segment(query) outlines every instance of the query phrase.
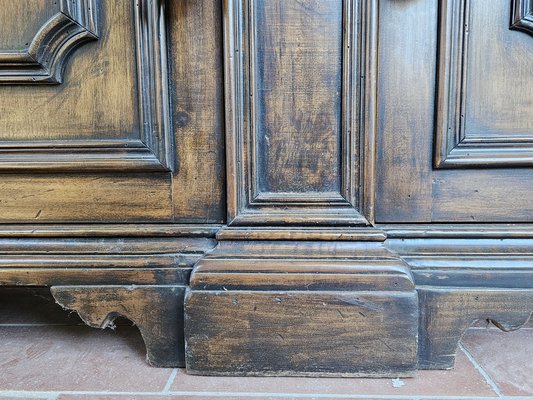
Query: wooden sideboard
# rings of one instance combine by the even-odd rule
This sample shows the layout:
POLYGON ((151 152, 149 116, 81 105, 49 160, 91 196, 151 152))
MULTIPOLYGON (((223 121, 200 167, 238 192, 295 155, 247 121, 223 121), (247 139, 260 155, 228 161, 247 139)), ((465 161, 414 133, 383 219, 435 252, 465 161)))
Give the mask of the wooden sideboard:
POLYGON ((451 369, 460 337, 473 322, 485 318, 504 330, 518 329, 533 313, 533 2, 529 0, 108 0, 0 0, 0 286, 48 286, 58 303, 77 312, 91 326, 105 328, 120 314, 139 327, 151 365, 187 367, 189 373, 216 375, 410 376, 418 369, 451 369))

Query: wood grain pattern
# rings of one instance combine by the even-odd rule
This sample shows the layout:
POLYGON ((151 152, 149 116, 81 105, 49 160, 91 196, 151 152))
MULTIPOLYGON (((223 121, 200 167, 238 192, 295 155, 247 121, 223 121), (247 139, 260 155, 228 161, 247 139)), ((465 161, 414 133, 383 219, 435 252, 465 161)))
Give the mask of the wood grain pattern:
POLYGON ((516 290, 470 289, 461 290, 429 288, 418 288, 422 312, 419 354, 419 369, 448 369, 453 368, 460 338, 473 323, 479 320, 486 320, 491 321, 502 330, 507 331, 518 329, 527 323, 533 311, 533 290, 525 291, 516 290))
MULTIPOLYGON (((19 43, 0 50, 0 84, 33 84, 38 83, 57 84, 62 82, 63 69, 73 49, 85 42, 98 39, 98 31, 96 17, 97 4, 95 0, 59 0, 51 4, 47 4, 47 8, 58 8, 52 12, 48 10, 41 12, 43 4, 37 4, 37 9, 32 8, 36 5, 26 2, 17 5, 27 8, 26 12, 32 10, 40 16, 50 16, 42 26, 31 26, 27 20, 18 19, 24 16, 23 12, 17 10, 14 15, 10 15, 5 11, 12 11, 10 7, 3 11, 1 16, 4 24, 9 25, 13 23, 24 26, 24 29, 35 30, 35 35, 29 40, 27 32, 23 33, 19 43)), ((13 30, 8 28, 11 32, 7 39, 13 40, 13 30)), ((0 7, 5 8, 1 3, 0 7)))
MULTIPOLYGON (((434 169, 436 114, 438 107, 437 84, 440 78, 437 74, 439 3, 414 1, 410 2, 380 2, 379 75, 377 148, 376 219, 377 223, 531 223, 533 216, 531 208, 533 169, 524 164, 519 168, 502 159, 491 165, 449 169, 434 169), (409 34, 401 27, 412 26, 409 34), (401 19, 405 24, 396 24, 401 19)), ((471 110, 478 109, 477 121, 496 132, 519 136, 517 128, 522 127, 524 133, 531 132, 531 92, 529 82, 531 75, 530 62, 532 41, 530 36, 509 29, 510 2, 506 0, 496 0, 489 9, 480 1, 474 0, 470 3, 476 7, 470 19, 474 24, 470 55, 475 54, 475 68, 468 68, 478 89, 468 91, 467 96, 471 110), (500 119, 500 125, 489 126, 500 119)), ((479 129, 485 135, 490 129, 479 129)), ((442 7, 451 3, 443 2, 442 7)))
POLYGON ((222 2, 209 0, 181 0, 168 2, 167 8, 170 74, 171 79, 173 132, 177 156, 173 179, 174 217, 178 223, 222 223, 226 220, 224 121, 223 51, 222 30, 222 2))
POLYGON ((184 286, 55 286, 50 289, 57 302, 65 308, 77 311, 83 321, 90 326, 103 329, 113 325, 113 320, 119 316, 123 316, 131 320, 139 329, 145 343, 147 351, 147 360, 151 365, 161 367, 174 367, 183 366, 183 302, 184 286))
POLYGON ((519 237, 512 238, 505 234, 500 226, 499 238, 491 237, 496 231, 488 234, 478 226, 471 226, 467 229, 449 226, 445 235, 440 234, 419 236, 415 230, 413 235, 407 227, 398 238, 387 240, 386 245, 403 259, 410 267, 419 294, 420 316, 419 355, 419 369, 448 369, 453 367, 460 337, 477 320, 489 320, 504 331, 517 329, 527 322, 533 312, 533 241, 529 232, 524 226, 519 237), (453 237, 454 230, 456 235, 462 231, 461 237, 453 237), (466 238, 465 231, 469 231, 470 238, 466 238))
MULTIPOLYGON (((363 108, 372 116, 372 93, 363 92, 368 87, 356 77, 372 68, 373 46, 375 2, 362 4, 349 0, 335 0, 319 2, 247 0, 226 2, 225 22, 227 117, 228 177, 229 224, 241 225, 282 224, 363 225, 369 222, 361 215, 364 180, 362 170, 366 160, 372 158, 371 151, 364 154, 363 132, 372 128, 359 110, 363 108)), ((371 132, 365 138, 373 139, 371 132)))
POLYGON ((418 300, 411 277, 404 263, 385 249, 381 243, 278 241, 222 241, 216 249, 196 264, 185 301, 186 356, 187 372, 195 374, 220 375, 375 376, 410 376, 416 366, 418 313, 418 300))
POLYGON ((168 222, 172 220, 172 200, 170 195, 171 179, 167 174, 75 175, 61 175, 39 174, 34 175, 6 174, 0 176, 0 223, 43 223, 58 222, 69 223, 86 222, 90 223, 99 222, 115 223, 134 222, 168 222))
MULTIPOLYGON (((0 123, 4 137, 0 145, 0 171, 66 171, 86 170, 147 171, 154 170, 165 171, 173 168, 173 155, 170 128, 165 24, 158 23, 165 20, 165 1, 147 2, 141 1, 134 7, 107 4, 98 8, 91 0, 76 2, 62 0, 60 16, 49 22, 57 21, 48 30, 60 36, 73 35, 60 41, 72 46, 85 37, 75 29, 69 28, 68 23, 83 31, 84 23, 94 30, 96 10, 100 10, 104 37, 98 47, 91 47, 91 52, 76 53, 77 57, 90 57, 90 61, 72 65, 72 70, 67 75, 66 87, 38 90, 18 87, 2 88, 0 104, 6 110, 0 123), (60 113, 64 118, 57 118, 55 113, 60 113), (101 61, 94 62, 96 54, 101 61), (140 89, 134 94, 136 85, 140 89), (17 99, 14 103, 11 96, 17 99)), ((59 61, 53 61, 55 70, 62 71, 63 54, 71 54, 70 47, 60 51, 35 39, 37 49, 49 49, 59 61)), ((6 75, 3 83, 19 83, 6 75)), ((39 57, 30 54, 32 60, 39 57)))
MULTIPOLYGON (((533 43, 530 39, 521 35, 508 35, 506 43, 498 40, 506 34, 507 27, 503 24, 507 15, 502 7, 497 7, 494 13, 486 13, 484 3, 476 0, 448 0, 441 3, 439 58, 439 77, 435 164, 437 168, 488 166, 533 165, 533 124, 530 117, 531 111, 530 105, 531 91, 527 89, 532 78, 530 66, 532 62, 533 43), (512 107, 507 105, 512 98, 512 107), (485 60, 499 60, 489 63, 485 60)), ((515 5, 521 11, 526 6, 515 5)), ((530 0, 524 2, 530 6, 530 0)), ((520 20, 527 19, 525 15, 520 20)))

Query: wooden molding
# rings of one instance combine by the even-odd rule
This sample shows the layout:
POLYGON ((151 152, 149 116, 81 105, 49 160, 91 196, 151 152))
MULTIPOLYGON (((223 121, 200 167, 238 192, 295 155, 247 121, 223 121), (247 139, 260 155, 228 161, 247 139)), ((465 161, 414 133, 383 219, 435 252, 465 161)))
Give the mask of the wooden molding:
MULTIPOLYGON (((228 190, 228 225, 366 225, 373 217, 373 198, 375 103, 376 91, 374 79, 376 66, 377 1, 359 2, 352 0, 342 0, 342 18, 335 20, 342 34, 342 66, 340 75, 343 85, 337 89, 340 107, 338 141, 338 190, 315 191, 311 190, 299 191, 270 190, 263 188, 260 182, 265 172, 260 161, 261 156, 267 149, 259 147, 257 143, 265 123, 261 118, 258 108, 264 103, 261 97, 265 88, 256 84, 263 65, 257 59, 255 50, 261 39, 256 28, 256 9, 262 4, 261 0, 231 0, 224 3, 225 31, 226 113, 228 190), (359 75, 364 75, 366 79, 361 80, 359 75)), ((276 164, 281 168, 295 168, 294 174, 300 173, 301 165, 291 166, 280 165, 276 164)), ((319 159, 313 161, 319 165, 319 159)))
POLYGON ((34 37, 27 49, 23 50, 10 51, 0 50, 0 84, 58 84, 62 82, 63 70, 73 50, 85 42, 98 39, 98 30, 96 16, 96 0, 59 0, 59 11, 42 26, 34 37))
POLYGON ((529 34, 533 35, 533 0, 512 0, 512 5, 511 22, 510 29, 520 30, 529 34))
POLYGON ((418 299, 410 273, 405 264, 378 242, 258 241, 223 241, 195 266, 185 300, 186 364, 188 373, 214 375, 383 376, 411 376, 416 367, 417 355, 418 299))
MULTIPOLYGON (((165 0, 150 1, 142 0, 135 3, 135 33, 139 94, 140 138, 136 140, 62 140, 29 142, 25 141, 0 141, 0 172, 12 172, 105 171, 127 172, 134 171, 170 171, 174 168, 173 143, 169 106, 166 33, 165 28, 165 0)), ((61 13, 51 21, 57 21, 50 30, 62 37, 67 31, 74 36, 67 41, 63 37, 60 42, 65 42, 69 46, 54 51, 53 55, 59 57, 55 64, 54 76, 58 75, 73 45, 89 38, 95 38, 96 21, 94 16, 96 12, 97 0, 78 0, 74 2, 62 0, 61 13), (84 29, 85 25, 89 26, 92 30, 84 29), (64 24, 74 24, 70 28, 64 24)), ((0 81, 5 84, 21 83, 4 74, 2 60, 7 60, 5 53, 0 53, 0 81)), ((51 35, 38 34, 34 42, 37 48, 49 48, 39 41, 51 35)))
POLYGON ((517 329, 526 323, 533 312, 533 240, 531 236, 527 238, 507 237, 492 238, 482 232, 477 238, 438 234, 435 238, 425 237, 406 237, 404 231, 402 238, 387 239, 386 246, 400 256, 409 266, 414 278, 419 295, 420 313, 419 354, 419 369, 446 369, 453 368, 459 340, 465 331, 477 320, 488 320, 501 329, 507 331, 517 329))
MULTIPOLYGON (((469 53, 469 41, 466 33, 470 18, 470 8, 471 0, 443 0, 440 4, 440 21, 437 102, 437 107, 434 163, 436 168, 500 167, 525 166, 533 166, 533 133, 517 135, 483 136, 483 132, 476 132, 475 136, 469 135, 465 128, 465 116, 467 111, 465 107, 467 68, 469 53)), ((532 27, 531 0, 513 0, 513 28, 527 30, 532 27)))

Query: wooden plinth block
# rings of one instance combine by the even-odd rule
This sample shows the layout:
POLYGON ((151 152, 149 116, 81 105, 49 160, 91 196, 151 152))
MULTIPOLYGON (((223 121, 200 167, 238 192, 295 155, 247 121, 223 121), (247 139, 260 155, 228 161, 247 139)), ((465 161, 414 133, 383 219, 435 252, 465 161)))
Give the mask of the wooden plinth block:
POLYGON ((408 267, 379 243, 261 241, 223 242, 212 253, 201 260, 194 269, 185 301, 186 362, 188 373, 214 375, 293 375, 316 376, 409 376, 415 371, 417 362, 418 299, 408 267))
POLYGON ((123 316, 131 320, 139 329, 145 343, 147 351, 147 360, 151 365, 159 367, 184 367, 183 340, 183 306, 184 286, 56 286, 51 288, 51 292, 58 303, 65 308, 77 311, 84 322, 90 326, 101 329, 111 326, 114 319, 119 316, 123 316))

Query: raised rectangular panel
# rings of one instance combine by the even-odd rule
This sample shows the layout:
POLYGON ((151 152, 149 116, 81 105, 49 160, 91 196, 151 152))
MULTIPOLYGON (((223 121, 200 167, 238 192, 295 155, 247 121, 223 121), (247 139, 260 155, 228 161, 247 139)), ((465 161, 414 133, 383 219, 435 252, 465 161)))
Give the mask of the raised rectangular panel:
MULTIPOLYGON (((19 49, 0 49, 0 106, 4 112, 0 116, 0 171, 10 172, 43 171, 171 171, 173 164, 173 158, 169 108, 165 19, 165 0, 118 3, 101 0, 63 0, 47 4, 24 1, 21 6, 34 8, 34 13, 49 15, 49 19, 39 28, 34 26, 36 33, 27 47, 24 37, 32 34, 22 30, 22 41, 19 49), (73 48, 90 39, 97 42, 95 46, 84 46, 73 53, 73 48), (34 83, 62 84, 20 86, 34 83)), ((10 6, 0 13, 0 25, 9 19, 10 6)), ((10 43, 17 42, 11 37, 10 43)))
POLYGON ((435 167, 441 168, 533 166, 533 121, 531 117, 533 96, 531 83, 533 79, 533 38, 523 32, 533 32, 533 1, 526 0, 498 0, 491 4, 491 12, 486 11, 487 3, 483 0, 445 0, 440 3, 439 69, 437 102, 435 167))
POLYGON ((371 171, 365 176, 365 163, 370 164, 371 152, 366 153, 365 127, 368 140, 372 138, 372 111, 366 107, 373 94, 360 77, 371 63, 373 53, 368 50, 375 27, 371 22, 375 15, 373 1, 337 0, 316 1, 306 0, 231 0, 225 3, 225 59, 226 67, 229 224, 295 224, 352 225, 367 224, 367 219, 363 216, 365 183, 370 181, 371 171))

